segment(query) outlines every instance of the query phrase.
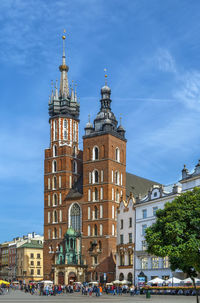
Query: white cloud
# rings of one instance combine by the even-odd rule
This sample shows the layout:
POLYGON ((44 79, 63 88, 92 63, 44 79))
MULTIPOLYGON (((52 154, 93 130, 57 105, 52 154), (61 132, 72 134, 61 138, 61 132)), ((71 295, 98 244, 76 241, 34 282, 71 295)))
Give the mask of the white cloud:
POLYGON ((159 49, 156 55, 156 59, 158 67, 161 71, 167 72, 176 73, 176 66, 175 61, 169 51, 170 50, 164 49, 159 49))

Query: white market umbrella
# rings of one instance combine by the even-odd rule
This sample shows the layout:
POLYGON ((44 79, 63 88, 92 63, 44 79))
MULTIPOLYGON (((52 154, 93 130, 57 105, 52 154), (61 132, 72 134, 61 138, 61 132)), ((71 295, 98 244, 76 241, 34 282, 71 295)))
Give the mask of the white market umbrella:
POLYGON ((115 284, 121 284, 122 281, 116 280, 111 283, 115 284))
POLYGON ((106 286, 112 286, 114 284, 112 283, 106 283, 106 286))
MULTIPOLYGON (((187 278, 183 280, 184 284, 189 284, 189 283, 193 284, 193 282, 191 278, 187 278)), ((196 278, 195 279, 195 283, 196 283, 200 282, 200 279, 196 278)))
POLYGON ((131 284, 131 282, 126 280, 122 280, 121 283, 123 285, 131 284))
POLYGON ((158 278, 155 278, 147 282, 148 285, 149 283, 152 284, 161 284, 166 280, 161 279, 157 277, 158 278))
POLYGON ((179 284, 183 281, 175 277, 172 278, 170 278, 164 282, 168 283, 173 284, 171 283, 175 284, 179 284))

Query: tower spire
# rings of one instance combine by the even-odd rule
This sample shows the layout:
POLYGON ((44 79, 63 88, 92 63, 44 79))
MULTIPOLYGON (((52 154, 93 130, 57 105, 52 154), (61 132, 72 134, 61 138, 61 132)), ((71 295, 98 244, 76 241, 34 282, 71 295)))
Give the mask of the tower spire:
POLYGON ((65 97, 69 97, 69 87, 68 82, 67 73, 69 69, 69 68, 66 64, 65 48, 65 44, 66 34, 65 36, 66 30, 64 30, 64 32, 62 36, 63 44, 63 50, 62 61, 62 65, 59 66, 59 71, 60 69, 61 75, 60 86, 59 97, 64 98, 66 93, 67 96, 65 97))

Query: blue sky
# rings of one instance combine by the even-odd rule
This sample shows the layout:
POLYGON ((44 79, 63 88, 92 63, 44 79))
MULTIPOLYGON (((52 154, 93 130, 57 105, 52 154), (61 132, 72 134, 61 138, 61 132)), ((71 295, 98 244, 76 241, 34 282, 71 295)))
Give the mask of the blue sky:
POLYGON ((99 108, 100 89, 104 82, 104 68, 108 68, 108 82, 112 90, 112 108, 118 119, 122 113, 122 124, 126 128, 127 144, 127 171, 165 184, 173 183, 180 179, 183 163, 187 164, 188 169, 192 170, 200 157, 200 42, 199 38, 200 26, 200 2, 196 0, 169 0, 165 1, 155 0, 13 0, 0 0, 0 91, 1 99, 0 140, 1 144, 0 155, 0 241, 9 240, 32 231, 43 233, 43 170, 44 150, 49 144, 48 101, 51 80, 55 80, 60 77, 58 67, 61 62, 62 44, 61 37, 64 27, 67 32, 66 46, 67 60, 69 67, 69 80, 77 81, 81 107, 80 142, 82 142, 83 129, 89 113, 93 119, 99 108))

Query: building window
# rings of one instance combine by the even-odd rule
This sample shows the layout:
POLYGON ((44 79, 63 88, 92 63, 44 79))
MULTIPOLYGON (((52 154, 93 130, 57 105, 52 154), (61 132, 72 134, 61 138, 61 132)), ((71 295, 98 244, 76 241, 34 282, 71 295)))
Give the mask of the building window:
POLYGON ((63 187, 62 186, 62 178, 63 177, 59 176, 59 188, 63 187))
POLYGON ((114 181, 114 173, 112 169, 112 184, 114 181))
POLYGON ((30 255, 30 258, 34 258, 34 254, 32 252, 30 255))
POLYGON ((169 268, 169 260, 168 256, 167 256, 163 258, 163 268, 169 268))
POLYGON ((93 160, 98 160, 99 158, 99 149, 96 145, 93 149, 93 160))
POLYGON ((48 188, 50 191, 51 187, 51 182, 49 177, 48 179, 48 188))
POLYGON ((123 184, 123 176, 121 172, 121 187, 123 184))
POLYGON ((148 269, 148 258, 146 257, 142 258, 141 259, 141 269, 148 269))
POLYGON ((132 217, 130 217, 129 220, 129 228, 133 227, 132 226, 132 217))
POLYGON ((114 202, 114 188, 112 188, 112 199, 114 202))
POLYGON ((52 213, 48 212, 48 223, 50 223, 51 219, 51 214, 52 213))
POLYGON ((96 170, 94 170, 93 173, 93 183, 99 183, 99 172, 96 170))
POLYGON ((112 219, 116 218, 115 217, 115 208, 113 204, 112 206, 112 219))
POLYGON ((145 224, 146 225, 142 225, 142 235, 145 236, 147 225, 145 224))
POLYGON ((59 203, 61 206, 62 202, 62 195, 63 194, 59 193, 59 203))
POLYGON ((94 193, 94 201, 98 201, 98 191, 96 187, 95 186, 94 193))
POLYGON ((97 236, 98 235, 98 231, 96 223, 94 226, 94 236, 97 236))
POLYGON ((54 238, 57 239, 57 230, 58 229, 54 228, 54 238))
POLYGON ((37 261, 37 266, 40 266, 40 261, 37 261))
POLYGON ((31 275, 34 275, 34 269, 31 269, 31 275))
POLYGON ((37 258, 40 259, 40 254, 37 254, 37 258))
POLYGON ((118 147, 115 149, 115 160, 118 162, 120 162, 120 151, 118 147))
POLYGON ((60 226, 59 231, 59 238, 62 238, 62 228, 60 226))
POLYGON ((154 192, 154 197, 157 197, 157 192, 154 192))
POLYGON ((98 263, 98 259, 96 255, 95 257, 94 255, 93 260, 94 265, 97 265, 98 263))
POLYGON ((88 220, 92 219, 91 218, 91 209, 92 208, 88 207, 88 220))
POLYGON ((104 177, 104 173, 102 169, 101 171, 101 182, 103 182, 104 177))
POLYGON ((77 173, 77 162, 75 161, 73 161, 73 172, 76 173, 77 173))
POLYGON ((143 219, 147 218, 147 209, 143 209, 142 211, 142 215, 143 219))
POLYGON ((74 203, 70 211, 70 218, 71 226, 75 231, 79 231, 80 233, 81 223, 81 211, 79 205, 76 203, 74 203))
POLYGON ((57 223, 58 221, 57 211, 54 211, 54 222, 52 223, 57 223))
POLYGON ((134 253, 130 252, 128 254, 128 265, 131 266, 133 265, 133 254, 134 253))
POLYGON ((91 172, 89 172, 89 185, 91 182, 91 172))
POLYGON ((53 147, 53 157, 57 156, 57 146, 55 144, 53 147))
POLYGON ((123 244, 124 243, 123 234, 121 234, 120 237, 120 244, 123 244))
POLYGON ((100 218, 103 218, 103 205, 100 205, 100 218))
POLYGON ((119 190, 117 188, 116 193, 116 201, 119 202, 119 190))
POLYGON ((31 263, 31 266, 34 266, 34 261, 29 262, 31 263))
POLYGON ((100 199, 103 200, 103 188, 101 186, 100 191, 100 199))
POLYGON ((60 222, 62 222, 62 210, 58 211, 60 212, 59 218, 60 216, 59 220, 60 218, 60 222))
POLYGON ((48 205, 49 207, 51 203, 50 196, 51 195, 48 195, 48 205))
POLYGON ((158 269, 159 267, 159 258, 157 257, 152 257, 151 262, 152 260, 152 269, 158 269))
POLYGON ((129 239, 129 243, 132 243, 132 233, 129 233, 128 235, 129 239))
POLYGON ((142 249, 143 251, 147 250, 147 244, 145 240, 143 240, 142 243, 142 249))
POLYGON ((116 225, 112 224, 112 236, 116 235, 115 234, 115 226, 116 225))
POLYGON ((103 226, 104 225, 100 224, 100 236, 104 235, 103 234, 103 226))
POLYGON ((98 219, 98 210, 96 206, 94 208, 94 219, 98 219))
POLYGON ((120 222, 120 229, 123 229, 123 219, 121 219, 120 222))
POLYGON ((57 194, 54 194, 53 197, 53 205, 56 206, 57 206, 57 194))
POLYGON ((53 136, 54 141, 57 140, 57 122, 58 121, 54 120, 54 138, 53 136))
POLYGON ((88 189, 88 201, 91 201, 91 189, 88 189))
POLYGON ((120 254, 120 266, 124 266, 124 255, 122 254, 120 254))
POLYGON ((115 181, 116 185, 119 185, 119 172, 117 170, 115 173, 115 181))
POLYGON ((37 269, 37 275, 40 275, 40 269, 37 269))
POLYGON ((89 224, 88 227, 88 236, 91 236, 91 228, 89 224))
POLYGON ((72 176, 69 176, 69 188, 72 188, 72 176))
POLYGON ((51 230, 49 228, 48 233, 48 239, 51 239, 51 230))
POLYGON ((57 171, 57 164, 56 160, 53 160, 52 163, 52 171, 53 173, 57 171))
POLYGON ((153 216, 156 216, 156 212, 158 209, 158 207, 153 207, 153 216))
POLYGON ((53 178, 53 189, 56 189, 57 187, 57 179, 55 175, 53 178))

